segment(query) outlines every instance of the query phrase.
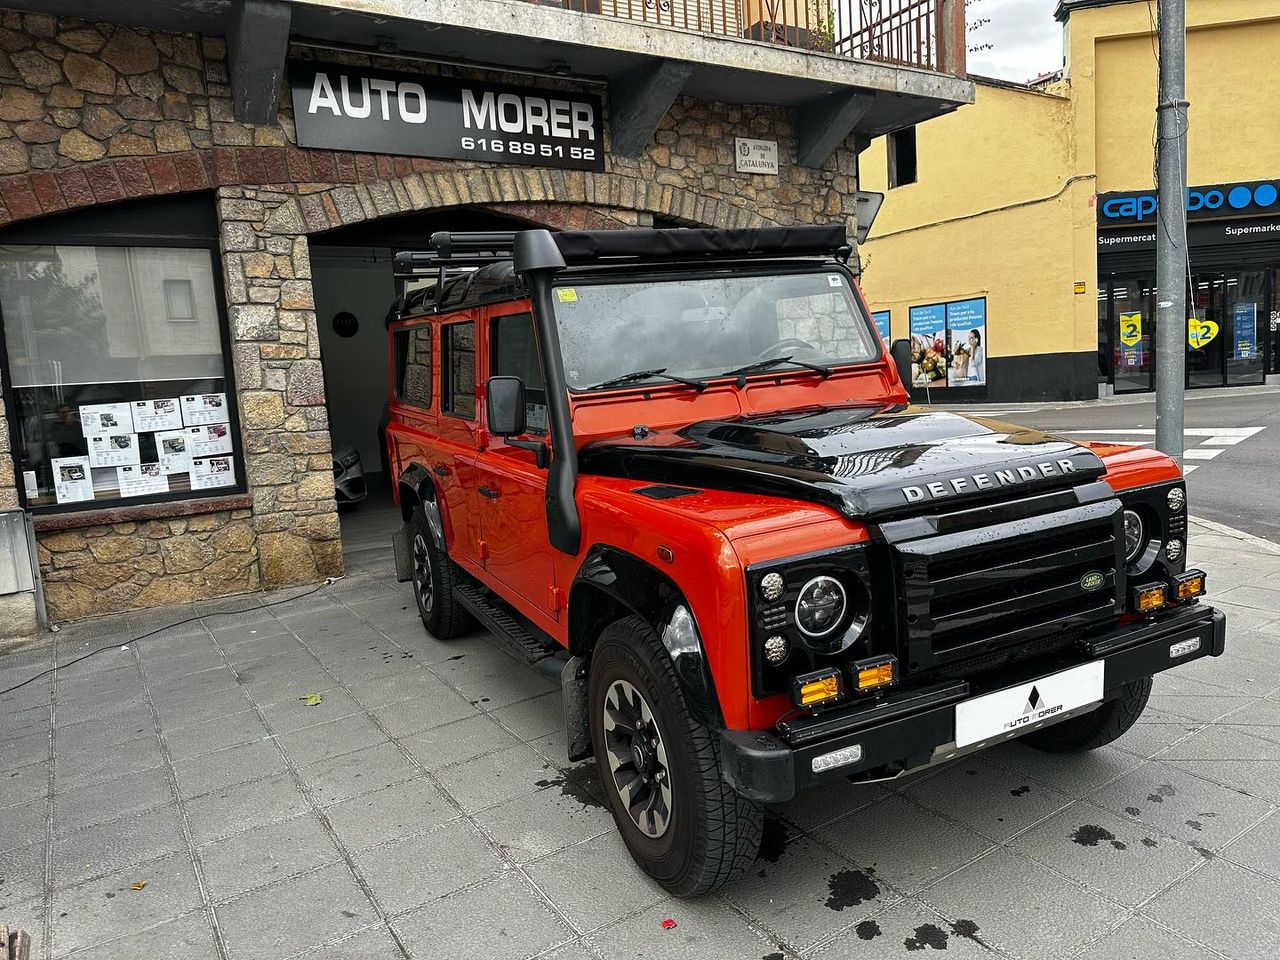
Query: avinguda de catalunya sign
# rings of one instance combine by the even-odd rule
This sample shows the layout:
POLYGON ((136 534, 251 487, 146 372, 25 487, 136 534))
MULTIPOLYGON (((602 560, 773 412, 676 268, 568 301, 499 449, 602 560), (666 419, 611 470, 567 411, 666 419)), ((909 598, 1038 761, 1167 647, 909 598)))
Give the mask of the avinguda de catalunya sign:
POLYGON ((293 61, 288 65, 298 146, 331 149, 603 171, 604 157, 601 99, 597 96, 578 92, 512 86, 414 74, 400 74, 360 67, 293 61))

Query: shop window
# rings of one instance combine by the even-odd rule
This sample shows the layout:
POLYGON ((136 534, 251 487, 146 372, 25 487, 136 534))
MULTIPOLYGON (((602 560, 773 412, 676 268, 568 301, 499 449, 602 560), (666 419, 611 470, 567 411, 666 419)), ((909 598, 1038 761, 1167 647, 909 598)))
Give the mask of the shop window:
POLYGON ((213 253, 209 248, 189 247, 8 244, 0 247, 0 318, 8 361, 8 396, 19 484, 29 508, 77 509, 196 496, 239 488, 238 447, 228 373, 230 367, 215 283, 213 253))
POLYGON ((912 127, 889 134, 887 142, 888 168, 888 185, 891 189, 917 182, 917 148, 916 127, 912 127))
POLYGON ((547 420, 546 392, 534 332, 532 314, 525 313, 495 318, 492 322, 490 339, 492 344, 491 371, 493 375, 516 376, 522 380, 526 389, 526 417, 529 433, 545 433, 547 420))
POLYGON ((476 414, 476 375, 475 324, 471 322, 450 324, 442 328, 442 410, 452 415, 474 421, 476 414))
POLYGON ((408 329, 403 329, 396 332, 394 340, 394 374, 395 378, 394 393, 396 399, 410 405, 424 409, 430 409, 432 397, 432 369, 431 328, 428 324, 408 329))

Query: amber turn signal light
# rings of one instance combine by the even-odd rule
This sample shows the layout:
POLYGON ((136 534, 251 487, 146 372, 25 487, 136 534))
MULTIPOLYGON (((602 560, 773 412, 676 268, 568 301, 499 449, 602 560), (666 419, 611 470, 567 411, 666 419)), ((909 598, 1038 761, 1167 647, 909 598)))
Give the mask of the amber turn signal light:
POLYGON ((1164 607, 1167 601, 1167 592, 1166 587, 1162 582, 1134 587, 1132 591, 1132 606, 1135 611, 1142 613, 1153 612, 1164 607))
POLYGON ((840 672, 834 669, 827 669, 797 676, 792 681, 792 699, 797 706, 811 709, 838 701, 843 697, 843 687, 840 672))
POLYGON ((1206 575, 1200 570, 1191 570, 1174 577, 1172 586, 1176 599, 1181 602, 1186 601, 1202 596, 1206 591, 1206 575))
POLYGON ((857 661, 854 665, 854 675, 856 679, 856 687, 859 692, 867 692, 893 685, 896 680, 896 658, 892 656, 887 656, 868 660, 857 661))

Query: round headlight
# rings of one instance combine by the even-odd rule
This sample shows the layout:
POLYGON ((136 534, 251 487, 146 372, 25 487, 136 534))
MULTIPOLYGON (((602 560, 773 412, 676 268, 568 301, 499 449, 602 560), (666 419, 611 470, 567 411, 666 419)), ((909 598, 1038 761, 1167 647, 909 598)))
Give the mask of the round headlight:
POLYGON ((1123 517, 1124 521, 1125 557, 1126 563, 1133 563, 1141 554, 1145 548, 1147 541, 1145 525, 1139 514, 1131 510, 1125 510, 1123 517))
POLYGON ((766 639, 764 646, 765 658, 771 663, 779 663, 785 659, 789 652, 789 645, 785 637, 778 635, 773 635, 766 639))
POLYGON ((1177 562, 1183 556, 1184 545, 1182 541, 1177 539, 1172 539, 1167 542, 1165 549, 1166 555, 1170 561, 1177 562))
POLYGON ((809 580, 800 591, 794 610, 796 623, 800 631, 807 637, 820 638, 829 635, 840 625, 847 608, 847 596, 843 585, 834 577, 822 575, 809 580))
POLYGON ((764 575, 759 584, 762 597, 768 602, 776 602, 783 596, 785 585, 783 577, 778 572, 771 572, 764 575))
POLYGON ((1175 512, 1179 512, 1184 508, 1186 501, 1185 489, 1181 487, 1172 487, 1167 494, 1167 504, 1170 511, 1175 512))

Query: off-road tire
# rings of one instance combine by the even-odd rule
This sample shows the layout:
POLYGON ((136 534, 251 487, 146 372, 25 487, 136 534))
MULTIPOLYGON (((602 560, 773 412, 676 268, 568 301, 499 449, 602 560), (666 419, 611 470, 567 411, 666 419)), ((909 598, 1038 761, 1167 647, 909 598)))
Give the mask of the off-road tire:
POLYGON ((474 627, 473 617, 456 601, 453 591, 462 574, 444 551, 437 548, 421 505, 415 507, 410 522, 410 548, 414 563, 413 586, 416 605, 423 624, 434 638, 444 641, 469 633, 474 627), (423 574, 418 553, 425 549, 431 585, 430 598, 426 597, 420 582, 423 574))
POLYGON ((1029 734, 1022 738, 1027 745, 1046 752, 1057 753, 1086 752, 1113 742, 1130 729, 1139 718, 1147 704, 1152 688, 1152 677, 1145 677, 1127 684, 1120 696, 1105 702, 1093 711, 1029 734))
POLYGON ((651 628, 637 617, 626 617, 606 626, 599 637, 591 658, 588 701, 593 747, 605 794, 619 832, 639 867, 675 896, 695 896, 707 893, 735 879, 753 863, 759 851, 763 822, 763 807, 734 793, 721 776, 720 742, 716 734, 692 719, 669 655, 651 628), (638 689, 653 715, 666 750, 672 799, 670 817, 665 833, 657 839, 647 836, 628 815, 606 755, 604 705, 610 686, 621 679, 638 689))

